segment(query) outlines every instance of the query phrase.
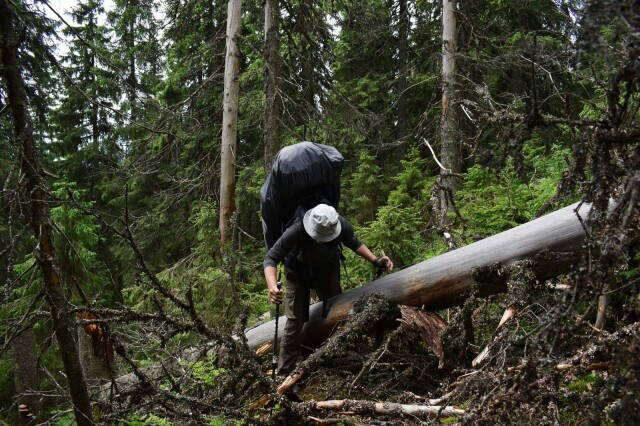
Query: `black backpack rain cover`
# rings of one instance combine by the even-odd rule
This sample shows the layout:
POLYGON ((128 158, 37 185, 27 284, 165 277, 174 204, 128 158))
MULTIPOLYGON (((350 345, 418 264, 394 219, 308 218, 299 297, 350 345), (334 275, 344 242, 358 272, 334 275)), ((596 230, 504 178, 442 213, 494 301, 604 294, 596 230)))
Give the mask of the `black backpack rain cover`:
POLYGON ((330 146, 304 141, 281 149, 274 160, 271 171, 261 189, 260 198, 263 232, 267 249, 271 248, 282 234, 300 206, 305 209, 313 207, 321 201, 325 202, 338 209, 340 194, 340 176, 344 159, 337 149, 330 146))

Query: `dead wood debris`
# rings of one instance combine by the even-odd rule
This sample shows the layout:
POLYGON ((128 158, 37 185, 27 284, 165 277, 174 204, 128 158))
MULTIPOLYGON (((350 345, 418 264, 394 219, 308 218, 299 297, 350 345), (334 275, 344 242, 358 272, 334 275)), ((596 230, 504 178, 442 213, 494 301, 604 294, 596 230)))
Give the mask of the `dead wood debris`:
POLYGON ((297 367, 296 371, 289 375, 277 388, 278 393, 283 394, 287 392, 305 376, 306 372, 311 372, 324 365, 332 365, 332 362, 341 363, 349 354, 357 353, 372 332, 376 331, 387 322, 398 315, 398 309, 382 296, 375 294, 358 301, 355 305, 353 311, 339 330, 332 336, 317 350, 297 367))
POLYGON ((406 404, 401 404, 389 402, 377 402, 357 400, 344 400, 311 401, 304 404, 315 410, 327 410, 348 412, 358 414, 375 414, 390 415, 397 414, 421 417, 425 416, 432 417, 444 417, 461 416, 465 414, 464 410, 449 406, 406 404))
POLYGON ((403 329, 407 332, 411 332, 419 334, 428 347, 437 355, 439 362, 438 367, 442 368, 444 364, 444 351, 441 338, 442 334, 446 329, 448 325, 442 318, 435 313, 421 310, 414 307, 404 306, 400 306, 401 317, 398 321, 401 323, 403 329))
POLYGON ((273 348, 272 342, 267 342, 256 349, 255 354, 257 358, 260 358, 267 355, 272 352, 272 346, 273 348))
MULTIPOLYGON (((515 316, 517 312, 517 307, 511 306, 505 310, 495 331, 493 336, 494 340, 496 335, 503 325, 509 321, 515 316)), ((489 343, 481 352, 477 357, 473 359, 472 363, 472 367, 476 368, 477 367, 484 362, 489 355, 491 345, 489 343)))

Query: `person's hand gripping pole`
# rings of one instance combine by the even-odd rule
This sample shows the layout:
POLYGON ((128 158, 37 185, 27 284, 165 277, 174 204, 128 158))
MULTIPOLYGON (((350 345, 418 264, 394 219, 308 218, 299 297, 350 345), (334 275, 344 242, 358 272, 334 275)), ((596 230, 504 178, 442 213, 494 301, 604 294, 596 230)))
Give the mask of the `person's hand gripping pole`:
POLYGON ((275 328, 273 344, 272 369, 272 378, 275 382, 276 377, 276 373, 278 365, 278 338, 279 318, 280 314, 279 310, 280 304, 282 301, 282 294, 281 287, 282 289, 281 275, 279 270, 278 272, 277 291, 274 295, 270 290, 270 296, 272 301, 276 304, 275 319, 275 328))

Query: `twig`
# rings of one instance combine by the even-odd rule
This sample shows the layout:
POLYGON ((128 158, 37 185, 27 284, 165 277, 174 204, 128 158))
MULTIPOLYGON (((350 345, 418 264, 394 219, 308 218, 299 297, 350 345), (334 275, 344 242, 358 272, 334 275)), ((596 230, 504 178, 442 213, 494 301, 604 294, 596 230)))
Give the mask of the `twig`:
POLYGON ((433 149, 429 143, 426 138, 423 138, 424 143, 426 144, 430 151, 434 160, 437 164, 445 173, 447 175, 462 177, 462 175, 458 173, 453 172, 452 170, 445 167, 442 164, 438 159, 433 149))
POLYGON ((353 387, 363 374, 365 371, 371 371, 387 350, 389 345, 392 338, 398 334, 401 329, 399 328, 391 333, 387 338, 385 344, 376 351, 370 358, 369 362, 365 363, 358 374, 352 382, 350 386, 353 387))
POLYGON ((602 295, 606 295, 615 293, 623 289, 634 285, 640 282, 640 278, 637 278, 624 285, 608 291, 601 293, 602 295))
POLYGON ((319 424, 334 424, 339 422, 343 420, 344 419, 336 418, 330 418, 322 419, 317 417, 309 416, 308 415, 308 419, 312 420, 319 424))
POLYGON ((45 295, 45 291, 41 290, 34 298, 31 302, 22 316, 18 321, 19 322, 13 324, 9 331, 3 336, 5 340, 4 344, 0 349, 0 355, 7 351, 14 339, 22 333, 33 326, 29 324, 23 326, 22 328, 18 328, 18 326, 23 324, 32 313, 36 305, 45 295), (12 333, 8 334, 10 330, 12 333))

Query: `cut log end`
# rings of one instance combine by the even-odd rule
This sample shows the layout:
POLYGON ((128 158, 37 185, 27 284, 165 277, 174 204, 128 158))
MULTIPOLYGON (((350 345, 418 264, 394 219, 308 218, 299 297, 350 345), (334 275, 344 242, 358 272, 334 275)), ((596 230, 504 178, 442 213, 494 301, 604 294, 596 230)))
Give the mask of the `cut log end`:
POLYGON ((265 356, 271 352, 272 348, 272 342, 267 342, 259 347, 255 352, 256 357, 261 358, 265 356))
POLYGON ((280 394, 284 394, 294 386, 304 375, 304 371, 299 371, 294 373, 289 376, 278 386, 277 391, 280 394))

